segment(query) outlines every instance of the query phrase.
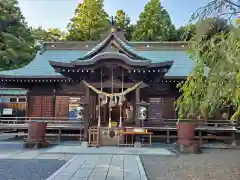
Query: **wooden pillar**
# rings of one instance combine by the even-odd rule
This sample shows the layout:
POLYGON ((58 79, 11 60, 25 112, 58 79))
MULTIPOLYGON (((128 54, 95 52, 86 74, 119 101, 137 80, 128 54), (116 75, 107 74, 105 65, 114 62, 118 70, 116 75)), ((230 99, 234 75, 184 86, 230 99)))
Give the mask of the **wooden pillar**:
POLYGON ((138 127, 139 126, 141 125, 140 121, 138 117, 140 105, 140 88, 137 88, 135 94, 135 102, 136 100, 135 109, 135 119, 134 117, 135 123, 138 127))
MULTIPOLYGON (((139 86, 136 90, 135 95, 135 102, 136 100, 135 109, 135 116, 134 120, 135 118, 135 123, 137 127, 140 127, 141 125, 140 120, 138 116, 139 115, 140 103, 140 90, 139 86)), ((135 140, 134 147, 139 148, 141 147, 140 136, 138 135, 139 136, 135 136, 135 140)))
POLYGON ((88 136, 89 120, 89 103, 90 91, 88 87, 85 88, 84 101, 84 141, 87 141, 88 140, 88 136))

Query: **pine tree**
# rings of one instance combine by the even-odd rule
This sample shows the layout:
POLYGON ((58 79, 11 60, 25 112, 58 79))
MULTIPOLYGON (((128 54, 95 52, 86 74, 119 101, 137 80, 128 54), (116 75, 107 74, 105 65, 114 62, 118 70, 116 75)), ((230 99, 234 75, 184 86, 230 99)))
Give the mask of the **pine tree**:
POLYGON ((122 10, 117 10, 116 14, 114 19, 115 19, 117 27, 123 31, 125 35, 125 38, 130 41, 132 37, 133 29, 134 31, 134 26, 130 24, 131 20, 130 22, 130 17, 121 9, 122 10))
POLYGON ((18 0, 1 0, 0 3, 0 59, 1 63, 0 70, 10 69, 19 67, 25 65, 31 60, 32 60, 35 54, 36 50, 34 46, 34 39, 31 35, 30 30, 27 25, 18 5, 18 0))
POLYGON ((175 27, 172 23, 171 19, 166 9, 164 9, 161 5, 160 0, 150 0, 148 4, 145 6, 144 11, 140 14, 139 19, 137 23, 135 31, 133 33, 133 39, 137 41, 163 41, 174 40, 176 35, 175 27))
POLYGON ((100 37, 102 32, 103 32, 108 28, 109 24, 109 17, 108 15, 103 8, 103 0, 84 0, 82 3, 78 4, 78 5, 75 11, 75 15, 71 20, 71 21, 68 26, 69 33, 67 37, 68 40, 78 40, 82 41, 89 40, 98 40, 100 37))

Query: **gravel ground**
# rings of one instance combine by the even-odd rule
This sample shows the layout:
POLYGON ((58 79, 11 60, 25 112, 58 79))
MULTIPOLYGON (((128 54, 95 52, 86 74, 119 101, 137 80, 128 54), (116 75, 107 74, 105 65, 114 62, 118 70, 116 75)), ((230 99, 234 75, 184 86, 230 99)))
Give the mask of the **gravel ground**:
POLYGON ((54 173, 56 171, 63 165, 65 164, 65 161, 55 160, 34 160, 36 159, 28 160, 9 160, 1 159, 0 162, 0 180, 44 180, 54 173))
POLYGON ((184 155, 167 157, 161 156, 163 157, 149 156, 142 156, 141 159, 147 175, 148 180, 240 180, 240 150, 228 150, 205 150, 202 154, 196 155, 184 155))

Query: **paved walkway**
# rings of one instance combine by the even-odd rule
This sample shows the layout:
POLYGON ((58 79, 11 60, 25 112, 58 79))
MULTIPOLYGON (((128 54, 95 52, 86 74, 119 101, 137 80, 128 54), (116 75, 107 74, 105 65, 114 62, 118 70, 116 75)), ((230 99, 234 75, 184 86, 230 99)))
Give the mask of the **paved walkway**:
POLYGON ((74 155, 68 154, 63 154, 65 153, 59 154, 42 154, 40 151, 36 150, 24 150, 24 151, 6 152, 0 151, 0 159, 48 159, 59 160, 63 160, 67 161, 74 157, 74 155))
POLYGON ((119 155, 175 155, 171 151, 166 148, 144 148, 124 147, 110 147, 106 146, 98 148, 89 148, 83 147, 80 145, 69 145, 71 146, 63 145, 57 145, 59 146, 54 147, 43 152, 44 153, 50 154, 51 153, 57 154, 61 153, 72 154, 102 154, 102 155, 106 154, 119 155))
POLYGON ((80 156, 75 156, 67 163, 50 177, 46 180, 124 180, 147 180, 141 161, 139 156, 127 155, 78 155, 80 156))

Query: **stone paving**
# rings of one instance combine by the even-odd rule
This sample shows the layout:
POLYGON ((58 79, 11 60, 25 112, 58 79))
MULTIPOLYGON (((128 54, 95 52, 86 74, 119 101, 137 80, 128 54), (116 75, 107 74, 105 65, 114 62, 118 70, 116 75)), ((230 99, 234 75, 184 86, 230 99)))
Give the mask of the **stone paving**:
POLYGON ((0 159, 33 159, 45 159, 62 160, 67 161, 74 157, 74 155, 68 154, 63 154, 65 153, 59 154, 42 154, 40 151, 36 150, 25 150, 23 151, 18 151, 12 152, 6 153, 8 152, 1 152, 0 150, 0 159))
POLYGON ((59 145, 55 147, 54 147, 43 152, 44 153, 51 154, 49 153, 58 154, 64 153, 69 154, 100 154, 105 155, 103 154, 122 155, 175 155, 171 151, 166 148, 144 148, 124 147, 106 147, 108 146, 97 148, 89 148, 83 147, 79 145, 65 146, 67 145, 59 145))
POLYGON ((67 162, 62 160, 55 160, 49 159, 51 160, 41 159, 43 160, 35 159, 1 159, 0 162, 0 179, 3 180, 45 180, 60 168, 67 162))
POLYGON ((149 180, 240 180, 240 150, 233 150, 227 149, 221 150, 217 149, 213 150, 203 150, 203 154, 185 154, 187 155, 182 154, 179 156, 163 156, 159 157, 155 156, 141 156, 141 160, 145 169, 146 174, 149 180))
POLYGON ((36 160, 35 163, 39 160, 61 160, 67 162, 65 165, 48 178, 48 180, 107 180, 147 180, 144 169, 140 160, 139 155, 168 156, 176 155, 167 148, 162 147, 160 148, 133 148, 129 147, 125 148, 107 147, 93 148, 89 148, 82 146, 78 144, 64 145, 63 144, 50 148, 38 150, 26 150, 19 148, 22 144, 15 144, 14 142, 10 142, 6 144, 2 142, 2 148, 0 148, 0 159, 17 161, 32 160, 36 160), (8 150, 9 146, 11 149, 8 150))
POLYGON ((127 155, 79 155, 74 157, 60 169, 46 180, 147 180, 143 167, 140 160, 139 156, 127 155))

